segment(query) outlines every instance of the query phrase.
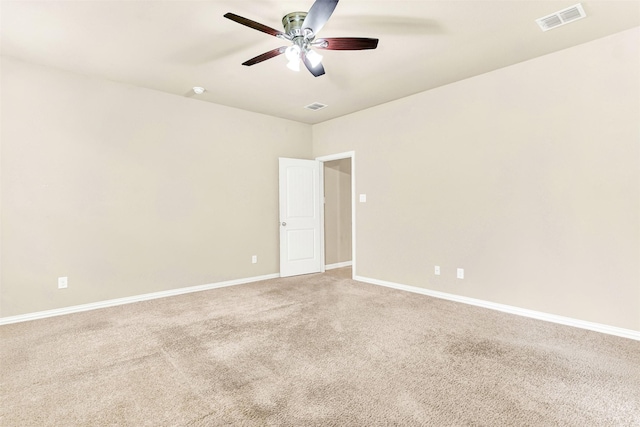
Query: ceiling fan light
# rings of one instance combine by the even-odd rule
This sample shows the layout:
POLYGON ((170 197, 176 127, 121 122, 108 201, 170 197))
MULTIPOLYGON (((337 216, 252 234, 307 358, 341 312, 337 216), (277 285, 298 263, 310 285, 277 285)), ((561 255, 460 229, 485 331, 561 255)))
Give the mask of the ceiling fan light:
POLYGON ((313 68, 317 67, 321 62, 323 58, 323 56, 312 50, 308 50, 306 53, 306 57, 313 68))
POLYGON ((296 58, 292 60, 291 60, 288 62, 287 67, 293 71, 299 72, 300 70, 300 63, 298 59, 296 58))
POLYGON ((300 54, 301 50, 299 46, 294 44, 294 45, 288 47, 285 51, 285 56, 290 63, 294 61, 298 61, 300 57, 300 54))

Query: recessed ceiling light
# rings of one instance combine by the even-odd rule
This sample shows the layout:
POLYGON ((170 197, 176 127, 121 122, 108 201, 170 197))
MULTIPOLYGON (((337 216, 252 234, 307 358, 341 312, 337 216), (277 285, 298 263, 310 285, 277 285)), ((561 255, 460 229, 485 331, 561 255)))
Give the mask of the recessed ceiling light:
POLYGON ((199 95, 203 94, 206 90, 205 88, 201 87, 193 87, 193 90, 195 94, 199 95))

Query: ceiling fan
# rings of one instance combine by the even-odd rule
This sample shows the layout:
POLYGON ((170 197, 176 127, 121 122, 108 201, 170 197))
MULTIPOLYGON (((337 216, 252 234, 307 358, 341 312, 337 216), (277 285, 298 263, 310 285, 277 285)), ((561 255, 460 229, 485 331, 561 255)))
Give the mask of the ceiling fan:
POLYGON ((287 66, 292 70, 299 71, 301 60, 315 78, 326 73, 321 62, 322 56, 311 48, 331 50, 355 50, 376 49, 379 39, 354 37, 322 38, 316 39, 316 35, 329 19, 336 7, 339 0, 316 0, 308 12, 293 12, 286 15, 282 18, 284 32, 275 29, 232 13, 226 13, 224 17, 246 26, 265 33, 292 42, 290 46, 283 46, 264 53, 246 61, 242 65, 251 66, 284 53, 289 62, 287 66))

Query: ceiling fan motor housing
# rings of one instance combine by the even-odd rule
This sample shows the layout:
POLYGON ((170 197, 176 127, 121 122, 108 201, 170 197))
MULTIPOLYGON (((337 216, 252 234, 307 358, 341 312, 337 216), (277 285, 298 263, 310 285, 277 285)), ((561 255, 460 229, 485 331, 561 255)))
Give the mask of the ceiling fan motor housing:
POLYGON ((282 22, 284 27, 285 32, 293 41, 297 38, 305 38, 308 40, 313 39, 311 31, 304 32, 302 28, 302 25, 307 15, 307 12, 293 12, 286 15, 282 18, 282 22))

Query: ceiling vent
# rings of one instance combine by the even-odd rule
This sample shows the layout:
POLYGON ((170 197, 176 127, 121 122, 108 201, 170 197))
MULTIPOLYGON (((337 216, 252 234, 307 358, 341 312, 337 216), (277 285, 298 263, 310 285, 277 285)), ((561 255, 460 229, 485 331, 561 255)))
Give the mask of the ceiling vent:
POLYGON ((543 32, 575 21, 587 17, 581 4, 577 4, 536 20, 536 22, 540 27, 543 32))
POLYGON ((327 107, 327 105, 318 102, 314 102, 314 103, 308 105, 303 108, 305 108, 314 111, 316 111, 327 107))

